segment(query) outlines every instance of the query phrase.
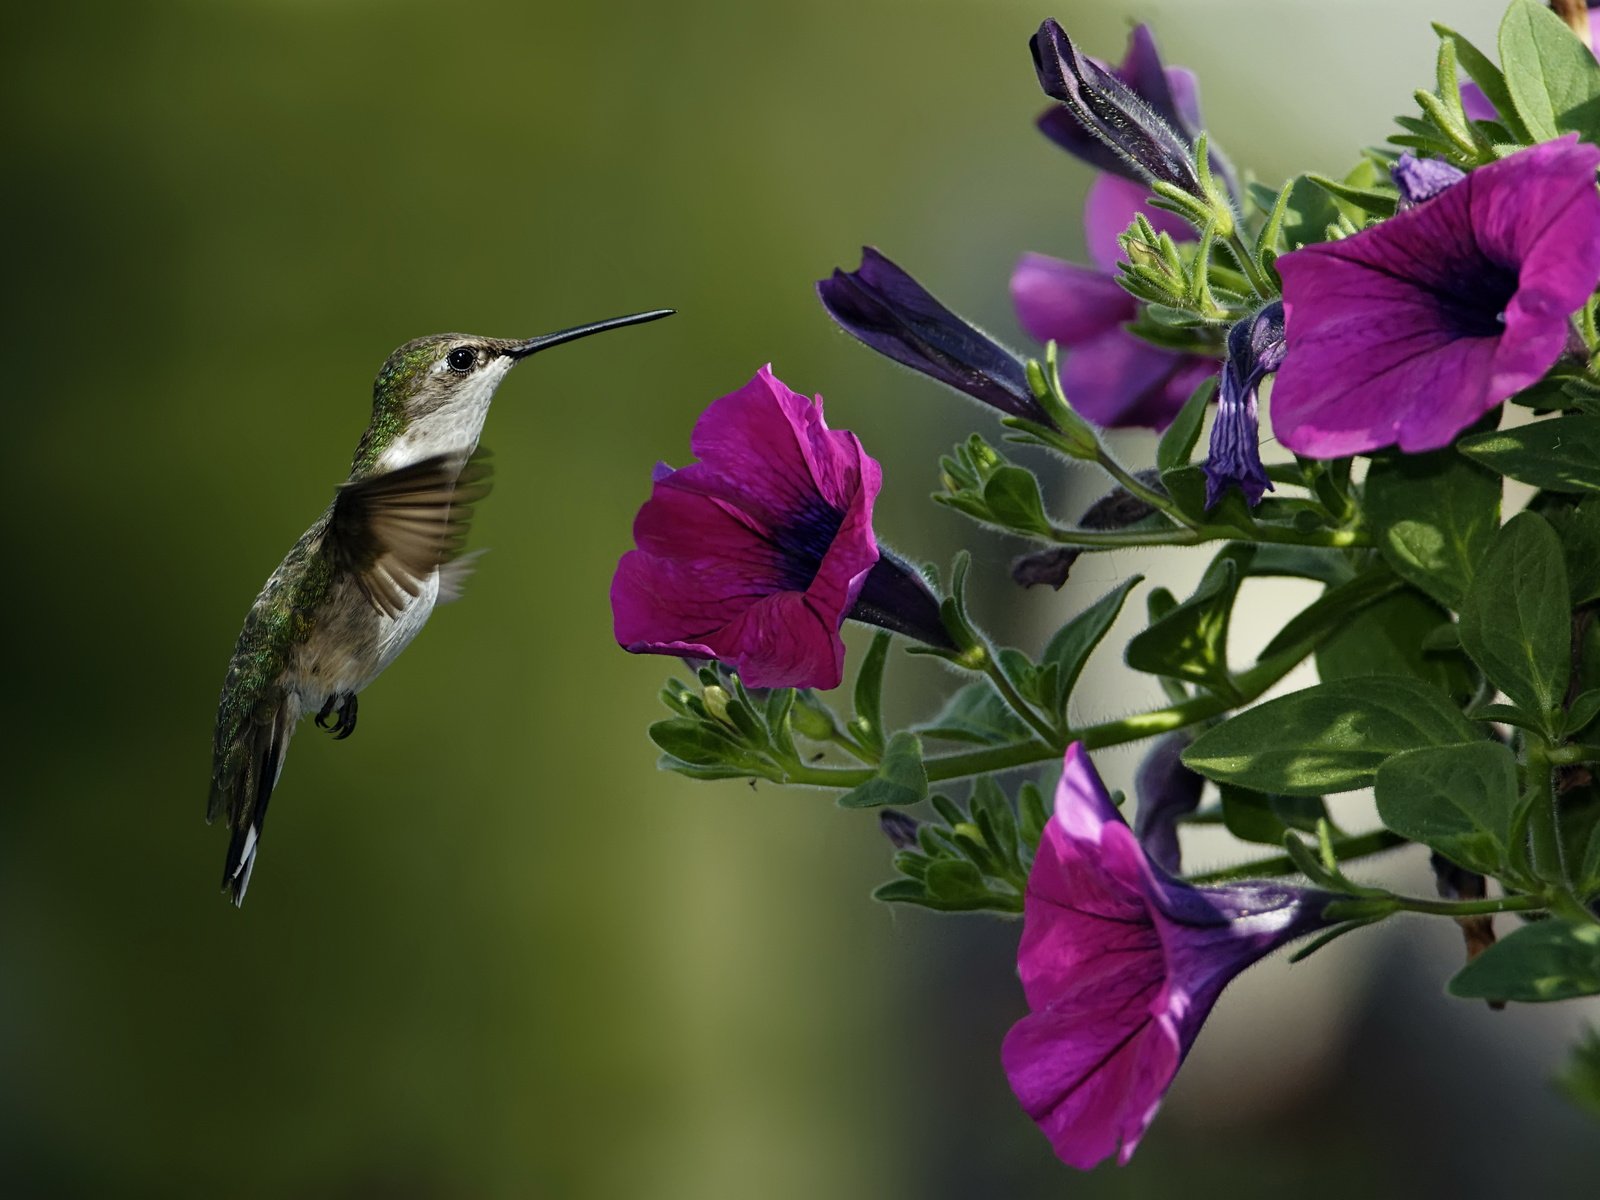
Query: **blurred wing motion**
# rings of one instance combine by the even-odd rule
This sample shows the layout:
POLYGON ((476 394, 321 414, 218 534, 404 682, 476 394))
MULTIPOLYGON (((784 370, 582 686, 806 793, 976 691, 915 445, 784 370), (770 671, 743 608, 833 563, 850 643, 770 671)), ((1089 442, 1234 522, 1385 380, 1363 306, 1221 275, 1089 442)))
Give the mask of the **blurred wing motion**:
POLYGON ((488 493, 490 468, 483 453, 464 461, 458 456, 438 455, 385 474, 341 486, 335 500, 328 532, 328 545, 336 566, 351 573, 375 608, 386 617, 396 618, 411 597, 416 597, 434 571, 461 553, 474 504, 488 493))

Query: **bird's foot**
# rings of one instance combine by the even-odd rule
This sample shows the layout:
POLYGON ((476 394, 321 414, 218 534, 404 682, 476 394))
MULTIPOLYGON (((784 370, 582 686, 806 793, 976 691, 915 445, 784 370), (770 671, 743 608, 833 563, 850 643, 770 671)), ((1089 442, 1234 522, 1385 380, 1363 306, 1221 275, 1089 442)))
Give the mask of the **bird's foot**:
POLYGON ((333 733, 335 740, 342 740, 353 734, 357 721, 358 703, 356 693, 351 692, 329 696, 315 717, 316 725, 333 733), (331 715, 333 720, 329 721, 331 715))

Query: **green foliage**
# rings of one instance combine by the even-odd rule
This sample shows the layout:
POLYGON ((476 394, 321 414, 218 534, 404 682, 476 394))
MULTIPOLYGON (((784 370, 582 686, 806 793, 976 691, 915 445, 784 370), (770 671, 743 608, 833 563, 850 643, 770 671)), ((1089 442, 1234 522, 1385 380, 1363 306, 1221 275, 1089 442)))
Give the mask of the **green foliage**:
POLYGON ((1460 451, 1498 473, 1534 486, 1560 492, 1590 493, 1600 491, 1600 416, 1576 415, 1538 421, 1511 429, 1480 434, 1465 438, 1459 443, 1460 451))
POLYGON ((1394 753, 1433 746, 1451 746, 1479 739, 1482 733, 1436 688, 1410 677, 1376 676, 1325 683, 1249 708, 1200 736, 1183 754, 1184 763, 1205 777, 1269 793, 1312 796, 1351 790, 1372 784, 1379 766, 1394 753))
POLYGON ((999 785, 987 775, 977 782, 966 810, 944 795, 935 795, 931 802, 938 820, 923 823, 917 828, 918 848, 895 853, 893 861, 900 877, 877 888, 872 895, 880 901, 911 904, 942 911, 989 911, 1012 914, 1022 910, 1022 897, 1046 814, 1042 795, 1032 782, 1019 788, 1016 810, 999 785))
POLYGON ((892 636, 887 630, 879 630, 874 637, 872 643, 859 668, 854 689, 854 715, 849 725, 850 731, 864 747, 881 755, 885 747, 885 734, 882 712, 882 694, 883 678, 892 636))
POLYGON ((1596 1118, 1600 1118, 1600 1032, 1592 1027, 1587 1030, 1579 1044, 1575 1048, 1558 1082, 1563 1091, 1573 1102, 1596 1118))
POLYGON ((1456 746, 1425 748, 1399 753, 1385 761, 1376 772, 1375 791, 1379 813, 1388 829, 1425 844, 1461 866, 1491 875, 1500 874, 1507 864, 1507 850, 1519 800, 1516 762, 1510 751, 1497 742, 1479 741, 1456 746))
POLYGON ((1495 474, 1467 461, 1451 449, 1418 455, 1390 455, 1374 459, 1364 485, 1365 512, 1385 558, 1398 574, 1450 609, 1458 611, 1477 566, 1499 526, 1501 483, 1495 474))
POLYGON ((1545 1002, 1600 993, 1600 924, 1588 921, 1576 925, 1553 917, 1522 927, 1484 951, 1449 982, 1448 991, 1456 997, 1496 1001, 1545 1002))
POLYGON ((1244 841, 1275 846, 1282 845, 1291 830, 1314 833, 1319 821, 1327 819, 1327 810, 1321 796, 1296 796, 1270 795, 1230 783, 1218 785, 1224 825, 1230 833, 1244 841))
POLYGON ((1135 574, 1061 627, 1047 645, 1040 661, 1043 693, 1037 698, 1054 714, 1064 719, 1071 695, 1089 657, 1107 633, 1120 613, 1127 596, 1144 578, 1135 574))
POLYGON ((1532 141, 1546 141, 1570 132, 1594 142, 1600 135, 1600 67, 1592 53, 1562 20, 1543 5, 1530 0, 1513 0, 1499 30, 1499 50, 1505 83, 1517 115, 1532 141))
POLYGON ((980 679, 964 685, 953 693, 937 716, 927 723, 917 726, 917 732, 925 738, 993 745, 1005 744, 1030 737, 1032 732, 987 679, 980 679))
POLYGON ((1171 609, 1130 640, 1125 654, 1128 665, 1138 670, 1197 683, 1220 692, 1231 693, 1233 688, 1226 659, 1227 634, 1242 574, 1241 569, 1254 554, 1253 546, 1229 545, 1214 558, 1192 596, 1171 609))
POLYGON ((1157 447, 1156 462, 1158 469, 1164 472, 1189 465, 1203 425, 1208 406, 1216 390, 1217 382, 1215 378, 1208 378, 1199 385, 1161 437, 1157 447))
POLYGON ((1495 685, 1536 722, 1553 730, 1554 710, 1565 694, 1571 670, 1571 625, 1569 593, 1562 548, 1550 524, 1533 512, 1522 512, 1510 520, 1495 537, 1463 601, 1459 630, 1462 646, 1495 685))
POLYGON ((841 807, 856 808, 911 805, 925 799, 928 793, 928 782, 922 759, 921 742, 916 733, 901 730, 889 739, 876 775, 871 779, 840 796, 837 802, 841 807))
POLYGON ((1449 613, 1416 589, 1407 588, 1397 593, 1381 597, 1355 613, 1315 649, 1318 675, 1324 682, 1378 675, 1410 675, 1441 688, 1459 704, 1466 704, 1477 688, 1477 672, 1451 636, 1451 644, 1439 649, 1431 646, 1428 638, 1437 633, 1454 634, 1449 613))

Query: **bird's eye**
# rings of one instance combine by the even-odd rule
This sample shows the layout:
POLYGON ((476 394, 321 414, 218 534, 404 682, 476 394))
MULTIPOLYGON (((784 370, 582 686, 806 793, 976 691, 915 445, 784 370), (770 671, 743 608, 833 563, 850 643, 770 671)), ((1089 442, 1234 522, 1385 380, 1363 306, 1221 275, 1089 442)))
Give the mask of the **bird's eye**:
POLYGON ((476 361, 477 356, 475 350, 469 347, 458 347, 449 353, 446 360, 447 364, 451 370, 460 373, 464 373, 470 370, 476 361))

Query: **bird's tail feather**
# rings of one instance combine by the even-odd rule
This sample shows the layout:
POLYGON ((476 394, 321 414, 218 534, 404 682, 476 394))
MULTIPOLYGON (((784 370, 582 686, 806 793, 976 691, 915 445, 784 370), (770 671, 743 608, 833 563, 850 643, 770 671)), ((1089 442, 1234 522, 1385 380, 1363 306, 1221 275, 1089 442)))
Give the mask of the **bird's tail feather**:
POLYGON ((221 887, 228 892, 235 906, 241 905, 254 867, 269 800, 279 776, 297 714, 293 697, 286 696, 271 721, 252 725, 248 750, 248 766, 236 783, 237 793, 230 798, 229 813, 232 832, 221 887))

